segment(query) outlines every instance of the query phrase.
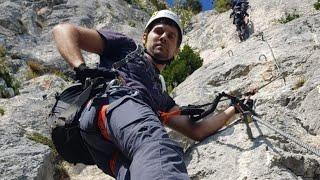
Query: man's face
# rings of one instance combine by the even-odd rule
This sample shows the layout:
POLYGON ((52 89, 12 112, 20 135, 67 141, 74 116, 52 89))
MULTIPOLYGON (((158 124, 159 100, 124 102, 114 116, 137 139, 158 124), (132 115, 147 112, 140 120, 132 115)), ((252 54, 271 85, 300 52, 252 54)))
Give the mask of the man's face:
POLYGON ((152 28, 148 34, 144 33, 143 40, 144 43, 147 50, 151 55, 160 60, 166 60, 170 59, 179 52, 179 48, 177 47, 178 37, 179 39, 178 29, 172 26, 164 24, 157 24, 152 28))

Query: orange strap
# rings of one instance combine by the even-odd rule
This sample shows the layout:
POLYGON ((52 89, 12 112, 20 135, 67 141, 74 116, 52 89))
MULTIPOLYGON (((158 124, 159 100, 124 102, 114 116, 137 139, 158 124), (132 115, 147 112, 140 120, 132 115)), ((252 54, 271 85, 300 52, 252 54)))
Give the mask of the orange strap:
POLYGON ((168 124, 168 123, 173 116, 181 115, 181 110, 175 110, 177 111, 167 112, 159 112, 160 116, 160 120, 161 120, 163 124, 168 124))
MULTIPOLYGON (((110 140, 110 139, 107 128, 106 129, 107 123, 107 117, 106 113, 108 109, 109 105, 103 105, 100 109, 98 115, 98 126, 102 135, 106 140, 110 140)), ((108 162, 108 165, 111 172, 113 176, 114 178, 116 174, 116 162, 118 158, 119 154, 119 152, 118 151, 114 151, 111 158, 108 162)))
POLYGON ((106 127, 107 118, 106 115, 107 110, 109 105, 104 105, 104 107, 103 105, 99 111, 98 118, 98 126, 102 135, 106 140, 110 140, 108 133, 108 131, 106 127))
POLYGON ((110 170, 114 178, 116 175, 116 162, 118 158, 119 154, 119 153, 118 151, 114 151, 112 154, 112 158, 110 159, 108 163, 109 167, 110 170))

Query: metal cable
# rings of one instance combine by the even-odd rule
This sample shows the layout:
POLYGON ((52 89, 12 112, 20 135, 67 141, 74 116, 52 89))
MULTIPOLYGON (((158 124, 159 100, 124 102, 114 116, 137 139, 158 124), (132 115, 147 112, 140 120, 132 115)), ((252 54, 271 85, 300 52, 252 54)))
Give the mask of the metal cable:
POLYGON ((298 145, 313 153, 319 157, 320 157, 320 150, 313 147, 290 135, 281 130, 276 128, 272 125, 269 123, 265 122, 258 118, 254 116, 252 116, 253 119, 259 123, 260 123, 265 126, 281 135, 286 138, 292 141, 298 145))
POLYGON ((268 46, 271 52, 271 54, 275 63, 276 66, 278 70, 284 81, 284 84, 286 84, 286 80, 285 78, 284 71, 282 70, 280 65, 277 61, 275 57, 275 55, 271 46, 265 38, 264 40, 264 36, 262 31, 261 38, 261 40, 265 42, 266 42, 266 43, 268 46))

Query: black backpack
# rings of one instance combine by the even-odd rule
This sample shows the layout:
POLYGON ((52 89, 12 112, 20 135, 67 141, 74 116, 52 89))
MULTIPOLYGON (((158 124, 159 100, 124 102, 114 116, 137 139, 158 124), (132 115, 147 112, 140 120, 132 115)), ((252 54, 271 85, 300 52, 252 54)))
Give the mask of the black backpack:
POLYGON ((57 151, 62 158, 68 162, 73 164, 80 163, 91 165, 95 164, 92 158, 86 145, 82 139, 80 132, 79 123, 79 119, 84 108, 87 102, 91 99, 96 96, 103 95, 108 87, 109 83, 111 83, 117 75, 114 70, 119 68, 123 66, 133 59, 137 53, 140 55, 144 53, 142 46, 138 45, 136 49, 130 53, 126 55, 126 57, 117 62, 112 65, 113 69, 108 69, 112 72, 116 74, 113 76, 107 73, 108 74, 103 75, 106 71, 102 69, 102 73, 96 73, 104 76, 105 77, 91 77, 91 79, 87 79, 85 83, 78 83, 74 84, 62 91, 62 93, 56 95, 56 101, 49 115, 48 122, 52 128, 52 132, 51 134, 53 143, 57 151))
POLYGON ((97 78, 93 79, 87 79, 85 85, 78 83, 72 85, 68 87, 59 94, 56 95, 56 101, 52 108, 51 112, 49 115, 48 121, 51 126, 52 130, 51 134, 53 143, 57 151, 62 158, 68 162, 73 164, 80 163, 91 165, 95 164, 82 138, 80 133, 79 122, 79 118, 83 109, 88 101, 96 95, 105 90, 107 82, 104 78, 97 78))

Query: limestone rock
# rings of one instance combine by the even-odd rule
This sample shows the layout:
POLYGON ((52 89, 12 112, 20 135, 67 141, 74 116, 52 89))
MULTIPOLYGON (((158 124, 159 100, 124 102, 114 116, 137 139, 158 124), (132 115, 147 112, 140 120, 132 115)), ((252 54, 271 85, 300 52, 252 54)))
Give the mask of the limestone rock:
MULTIPOLYGON (((184 42, 198 49, 205 60, 204 65, 192 74, 174 90, 176 102, 183 105, 208 103, 218 93, 223 91, 228 92, 244 93, 252 88, 258 88, 264 86, 253 98, 257 100, 256 105, 258 113, 262 115, 263 120, 270 123, 275 127, 293 136, 315 148, 319 149, 319 123, 317 119, 319 112, 319 106, 317 102, 320 96, 318 88, 320 82, 319 75, 319 50, 318 46, 320 33, 319 14, 315 12, 312 1, 305 0, 301 1, 257 1, 251 0, 249 14, 255 30, 248 40, 240 43, 235 35, 234 25, 228 19, 229 12, 218 14, 213 11, 202 13, 193 18, 190 30, 184 42), (277 20, 284 16, 285 12, 292 12, 295 8, 300 17, 282 25, 277 20)), ((258 127, 252 124, 250 126, 256 139, 250 141, 246 135, 246 129, 243 123, 237 123, 202 142, 188 148, 186 156, 189 173, 192 179, 319 179, 318 169, 320 162, 318 157, 262 125, 258 123, 258 127)))
MULTIPOLYGON (((240 94, 252 88, 265 86, 253 98, 257 100, 256 111, 262 116, 262 120, 270 123, 275 127, 293 136, 315 148, 320 149, 320 126, 319 122, 320 72, 319 56, 320 16, 313 6, 314 0, 270 0, 266 1, 250 0, 250 38, 239 44, 235 29, 229 16, 230 12, 219 14, 214 11, 203 12, 193 18, 187 30, 184 42, 197 49, 205 60, 204 64, 173 91, 176 102, 181 105, 206 103, 218 93, 224 91, 240 94), (282 25, 278 20, 293 12, 298 13, 300 17, 282 25)), ((0 44, 5 46, 7 59, 11 71, 22 83, 21 94, 8 99, 0 99, 0 106, 4 111, 4 115, 0 116, 0 179, 53 179, 54 166, 52 156, 52 151, 49 147, 30 140, 27 135, 36 132, 46 137, 50 137, 50 130, 46 123, 46 118, 54 101, 54 94, 60 91, 70 83, 51 73, 46 73, 30 80, 26 81, 27 62, 32 60, 49 69, 58 69, 66 73, 70 72, 68 65, 62 60, 52 40, 51 31, 56 24, 67 22, 98 29, 105 26, 112 30, 124 33, 139 41, 146 22, 150 17, 148 13, 122 0, 98 0, 94 1, 74 0, 0 0, 0 44)), ((180 142, 186 151, 185 160, 191 179, 297 179, 320 179, 320 158, 260 124, 249 124, 255 139, 250 140, 246 132, 246 126, 241 122, 237 121, 201 142, 195 142, 176 133, 170 132, 171 136, 180 142)), ((105 179, 110 178, 94 166, 72 165, 64 164, 71 179, 105 179)), ((94 66, 99 57, 86 52, 84 56, 90 66, 94 66)), ((220 111, 226 106, 226 102, 218 107, 220 111)), ((6 86, 0 81, 0 86, 6 86)))

